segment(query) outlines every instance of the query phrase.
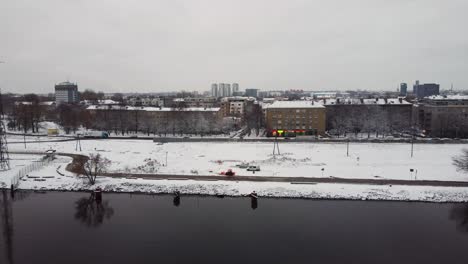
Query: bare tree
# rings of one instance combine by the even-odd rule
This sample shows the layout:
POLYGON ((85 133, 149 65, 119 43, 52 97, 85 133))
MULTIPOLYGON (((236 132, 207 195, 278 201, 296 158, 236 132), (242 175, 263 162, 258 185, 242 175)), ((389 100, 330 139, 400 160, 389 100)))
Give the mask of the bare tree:
POLYGON ((467 173, 468 173, 468 149, 463 149, 461 155, 456 156, 452 158, 453 162, 453 165, 455 165, 457 169, 457 171, 461 171, 467 173))
POLYGON ((96 154, 91 154, 87 162, 84 164, 82 174, 86 176, 89 181, 90 185, 94 185, 96 181, 96 177, 100 174, 106 171, 106 170, 110 164, 110 160, 104 157, 100 154, 96 154))

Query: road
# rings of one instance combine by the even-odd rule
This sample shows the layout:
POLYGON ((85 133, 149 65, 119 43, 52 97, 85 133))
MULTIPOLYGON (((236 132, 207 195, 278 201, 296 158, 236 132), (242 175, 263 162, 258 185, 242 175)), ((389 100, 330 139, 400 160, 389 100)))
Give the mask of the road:
POLYGON ((468 182, 452 181, 442 181, 420 180, 403 180, 381 179, 355 179, 331 177, 326 178, 324 177, 289 177, 267 176, 235 176, 213 175, 174 175, 152 174, 110 173, 106 173, 101 176, 117 178, 137 178, 157 180, 167 179, 170 180, 186 180, 209 181, 215 181, 219 180, 230 181, 240 181, 263 182, 288 182, 294 184, 303 184, 326 183, 349 184, 374 185, 397 185, 420 186, 451 187, 468 187, 468 182))

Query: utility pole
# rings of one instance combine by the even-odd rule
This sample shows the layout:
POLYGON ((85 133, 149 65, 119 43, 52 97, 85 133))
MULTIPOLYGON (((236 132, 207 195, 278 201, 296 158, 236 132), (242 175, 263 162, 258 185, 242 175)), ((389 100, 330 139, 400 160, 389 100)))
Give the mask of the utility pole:
POLYGON ((7 138, 6 129, 4 125, 3 118, 4 120, 3 104, 3 100, 1 90, 0 91, 0 170, 9 170, 10 168, 9 158, 9 154, 7 142, 7 138))
POLYGON ((413 134, 411 141, 411 159, 413 157, 414 143, 414 136, 413 134))
POLYGON ((347 142, 347 157, 349 157, 349 143, 350 141, 348 137, 347 142))
POLYGON ((414 145, 414 138, 415 130, 414 125, 411 130, 411 158, 413 157, 414 145))
POLYGON ((75 149, 77 152, 79 147, 79 151, 82 151, 80 137, 80 135, 77 135, 76 140, 76 145, 75 149))
MULTIPOLYGON (((6 127, 4 125, 3 118, 4 120, 3 104, 3 100, 1 90, 0 88, 0 170, 10 170, 9 155, 7 141, 6 127)), ((0 64, 5 63, 4 61, 0 61, 0 64)))
POLYGON ((273 152, 273 156, 275 156, 277 150, 279 156, 280 154, 279 144, 277 140, 277 135, 275 135, 274 145, 273 152))

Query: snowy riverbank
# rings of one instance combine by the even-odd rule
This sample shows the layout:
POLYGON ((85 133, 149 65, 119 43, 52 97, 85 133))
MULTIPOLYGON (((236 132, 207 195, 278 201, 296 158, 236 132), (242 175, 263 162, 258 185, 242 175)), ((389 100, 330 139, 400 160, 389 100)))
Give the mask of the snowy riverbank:
POLYGON ((106 192, 115 192, 161 194, 178 192, 182 194, 201 195, 245 196, 254 191, 261 197, 324 199, 376 200, 409 201, 440 202, 468 202, 468 187, 443 187, 390 185, 366 185, 322 183, 314 184, 298 184, 271 182, 249 182, 178 180, 157 180, 99 177, 95 186, 90 186, 85 179, 68 172, 63 167, 70 161, 64 158, 56 161, 52 164, 32 173, 22 179, 18 187, 22 189, 47 191, 45 190, 66 191, 91 191, 98 187, 102 188, 106 192))
MULTIPOLYGON (((392 200, 440 202, 468 202, 468 187, 448 187, 330 183, 309 183, 228 181, 203 179, 203 175, 218 175, 222 171, 233 169, 239 177, 253 175, 253 173, 235 166, 244 163, 254 164, 261 167, 261 171, 254 174, 258 177, 304 177, 313 179, 319 177, 381 180, 385 179, 406 180, 468 181, 468 176, 457 171, 452 164, 452 157, 459 154, 466 145, 462 144, 435 145, 429 144, 415 144, 414 149, 414 157, 410 157, 410 148, 408 144, 361 143, 349 144, 349 156, 346 155, 346 143, 296 143, 280 144, 281 155, 272 155, 273 144, 267 143, 172 143, 160 144, 146 141, 132 140, 87 140, 81 142, 83 151, 76 151, 76 142, 48 142, 27 145, 27 151, 43 152, 51 148, 61 152, 83 154, 99 153, 112 161, 108 171, 119 173, 147 173, 169 175, 197 175, 202 179, 192 180, 150 179, 98 177, 96 186, 89 186, 85 180, 65 170, 66 165, 72 161, 67 157, 60 157, 51 164, 39 170, 31 172, 19 182, 19 189, 76 191, 91 190, 99 186, 105 191, 117 192, 171 193, 177 190, 184 194, 240 196, 247 195, 253 191, 264 197, 283 197, 325 199, 392 200)), ((0 185, 9 186, 10 182, 9 176, 2 172, 0 185)), ((11 155, 15 162, 28 158, 23 155, 11 155)), ((20 145, 13 144, 9 150, 25 151, 20 145)), ((17 164, 13 170, 17 170, 26 164, 17 164)))

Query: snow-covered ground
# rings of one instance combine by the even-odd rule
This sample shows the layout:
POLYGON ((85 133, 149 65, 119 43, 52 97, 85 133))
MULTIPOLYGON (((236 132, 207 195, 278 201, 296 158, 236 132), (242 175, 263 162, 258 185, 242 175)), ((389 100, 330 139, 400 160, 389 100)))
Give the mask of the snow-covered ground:
MULTIPOLYGON (((414 144, 414 157, 410 157, 411 144, 395 143, 350 143, 349 150, 349 158, 346 154, 346 143, 280 143, 281 155, 273 155, 273 144, 262 142, 236 143, 173 143, 159 144, 144 140, 81 140, 82 152, 76 152, 76 142, 48 142, 27 145, 27 150, 42 151, 52 148, 60 152, 73 152, 85 154, 100 153, 112 161, 109 171, 114 172, 143 173, 214 175, 232 168, 237 175, 311 177, 368 178, 372 179, 433 180, 468 181, 468 175, 458 172, 452 164, 452 157, 461 153, 462 149, 468 147, 464 144, 414 144), (254 173, 235 167, 242 162, 260 166, 261 171, 254 173)), ((22 145, 10 145, 11 150, 25 150, 22 145)))
POLYGON ((23 179, 20 184, 20 188, 36 190, 59 190, 78 191, 93 190, 97 187, 101 187, 104 191, 121 192, 168 193, 179 191, 183 194, 246 196, 255 190, 260 197, 282 197, 324 199, 343 199, 376 200, 422 201, 433 202, 468 202, 468 188, 452 187, 384 186, 341 184, 297 184, 269 182, 249 182, 215 181, 173 180, 116 179, 105 177, 98 177, 96 186, 89 186, 85 179, 76 177, 60 169, 58 170, 64 172, 64 176, 56 176, 52 178, 46 175, 53 175, 56 169, 51 165, 33 173, 23 179))
MULTIPOLYGON (((52 148, 60 152, 65 152, 86 154, 99 153, 111 160, 110 171, 138 173, 186 174, 212 175, 231 168, 239 175, 254 175, 249 171, 235 167, 242 162, 260 165, 261 171, 254 174, 258 176, 287 176, 322 177, 322 167, 324 177, 406 179, 464 181, 468 181, 468 176, 458 172, 452 164, 452 157, 461 153, 462 149, 468 146, 463 144, 414 144, 414 158, 410 157, 411 146, 407 144, 361 143, 351 143, 349 147, 349 158, 346 154, 346 143, 280 143, 281 155, 272 156, 273 143, 172 143, 160 144, 144 140, 81 140, 82 151, 76 151, 76 142, 47 142, 27 145, 27 151, 43 151, 52 148)), ((89 186, 86 180, 64 170, 70 158, 60 157, 48 166, 30 173, 20 181, 19 188, 39 190, 90 190, 99 186, 106 191, 129 192, 170 193, 177 190, 184 194, 197 194, 246 195, 255 190, 260 196, 338 199, 403 200, 443 202, 452 201, 458 202, 468 201, 468 188, 458 187, 444 187, 335 184, 329 183, 307 184, 298 184, 271 182, 198 181, 192 180, 165 180, 123 179, 99 177, 95 186, 89 186)), ((40 156, 12 155, 12 163, 16 163, 18 168, 37 159, 40 156)), ((10 151, 24 151, 24 145, 11 144, 10 151)), ((6 172, 1 172, 1 179, 6 179, 6 172)))
POLYGON ((0 171, 0 186, 6 187, 10 186, 12 178, 19 173, 20 170, 26 166, 40 159, 42 157, 39 155, 15 155, 11 154, 9 155, 10 161, 10 170, 2 171, 0 171))

